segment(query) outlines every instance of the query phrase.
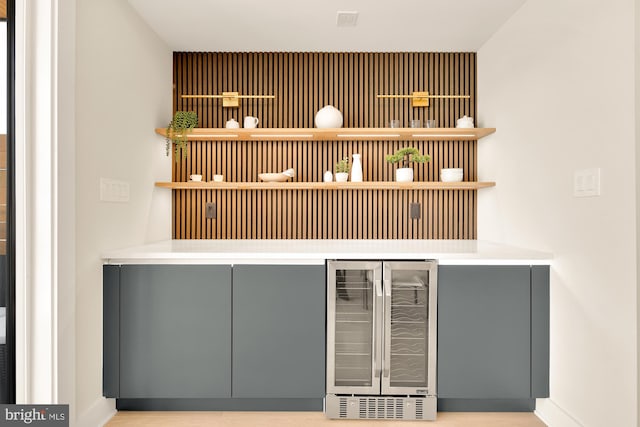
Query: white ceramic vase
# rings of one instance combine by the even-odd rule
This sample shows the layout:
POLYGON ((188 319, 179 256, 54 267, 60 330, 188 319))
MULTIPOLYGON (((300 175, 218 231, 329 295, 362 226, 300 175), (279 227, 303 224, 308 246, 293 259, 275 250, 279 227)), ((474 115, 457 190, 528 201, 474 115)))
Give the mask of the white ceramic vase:
POLYGON ((413 169, 411 168, 398 168, 395 173, 396 181, 399 182, 413 182, 413 169))
POLYGON ((347 182, 349 174, 345 172, 335 173, 335 178, 336 182, 347 182))
POLYGON ((363 180, 363 175, 362 166, 360 158, 360 154, 353 154, 353 159, 351 169, 351 181, 354 182, 362 182, 363 180))
POLYGON ((334 107, 329 105, 324 107, 317 112, 315 116, 315 124, 317 128, 338 128, 342 127, 343 122, 343 118, 342 114, 339 110, 334 107))

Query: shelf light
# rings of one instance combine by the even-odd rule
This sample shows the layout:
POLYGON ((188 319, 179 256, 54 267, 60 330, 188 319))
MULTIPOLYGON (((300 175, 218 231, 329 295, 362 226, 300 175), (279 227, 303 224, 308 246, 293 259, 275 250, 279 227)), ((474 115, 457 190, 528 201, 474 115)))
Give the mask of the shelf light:
POLYGON ((439 138, 445 138, 454 139, 458 137, 469 137, 474 138, 477 136, 474 134, 422 134, 413 134, 410 136, 414 137, 439 138))
POLYGON ((250 134, 251 137, 256 138, 311 138, 314 136, 311 134, 250 134))
POLYGON ((344 138, 395 138, 400 137, 400 134, 368 134, 370 133, 364 134, 359 134, 353 133, 355 134, 337 134, 337 137, 344 138))
POLYGON ((201 138, 231 138, 238 137, 238 135, 236 134, 194 134, 191 136, 201 138))

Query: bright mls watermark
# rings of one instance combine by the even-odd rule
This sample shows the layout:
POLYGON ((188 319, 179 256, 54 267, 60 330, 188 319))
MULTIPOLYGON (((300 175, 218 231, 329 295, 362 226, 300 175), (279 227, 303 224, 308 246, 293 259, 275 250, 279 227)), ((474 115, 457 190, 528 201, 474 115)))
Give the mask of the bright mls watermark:
POLYGON ((23 426, 27 425, 41 427, 69 427, 69 405, 0 405, 0 427, 7 426, 23 426))

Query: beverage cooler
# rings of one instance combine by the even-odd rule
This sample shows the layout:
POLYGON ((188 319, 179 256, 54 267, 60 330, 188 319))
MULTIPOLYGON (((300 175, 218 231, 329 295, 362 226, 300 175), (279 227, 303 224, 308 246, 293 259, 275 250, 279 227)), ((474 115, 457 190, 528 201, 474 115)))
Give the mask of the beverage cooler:
POLYGON ((436 397, 437 263, 433 261, 403 261, 391 262, 369 261, 329 261, 327 268, 327 394, 325 400, 325 413, 327 417, 341 419, 388 419, 435 420, 437 410, 436 397))

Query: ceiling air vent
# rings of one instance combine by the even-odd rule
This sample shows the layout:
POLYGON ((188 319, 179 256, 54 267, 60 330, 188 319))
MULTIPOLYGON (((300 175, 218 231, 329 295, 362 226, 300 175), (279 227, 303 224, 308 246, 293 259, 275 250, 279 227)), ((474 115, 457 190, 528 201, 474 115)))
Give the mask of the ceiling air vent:
POLYGON ((352 27, 356 26, 359 12, 355 11, 337 11, 337 18, 336 22, 338 27, 352 27))

